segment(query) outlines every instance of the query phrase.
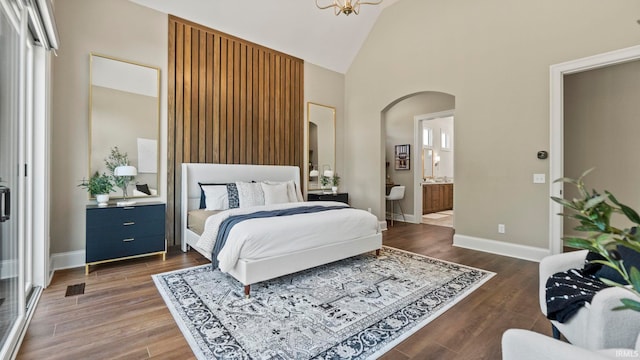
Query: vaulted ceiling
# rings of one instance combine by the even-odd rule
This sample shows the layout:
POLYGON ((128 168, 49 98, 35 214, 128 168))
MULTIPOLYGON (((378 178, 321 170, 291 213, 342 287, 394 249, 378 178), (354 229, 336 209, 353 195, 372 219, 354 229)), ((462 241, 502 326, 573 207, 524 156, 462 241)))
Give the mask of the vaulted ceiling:
MULTIPOLYGON (((386 8, 400 0, 385 0, 379 5, 361 5, 360 14, 343 15, 335 16, 332 9, 321 10, 316 7, 314 0, 140 0, 129 0, 161 12, 171 14, 244 39, 291 55, 320 66, 345 74, 381 12, 386 8)), ((320 0, 323 5, 331 0, 320 0)))

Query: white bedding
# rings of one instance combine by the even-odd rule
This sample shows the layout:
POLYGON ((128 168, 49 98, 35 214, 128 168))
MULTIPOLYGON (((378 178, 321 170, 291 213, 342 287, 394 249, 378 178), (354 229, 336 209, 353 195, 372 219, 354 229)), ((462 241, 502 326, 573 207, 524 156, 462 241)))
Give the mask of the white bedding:
POLYGON ((230 232, 226 243, 218 256, 219 266, 222 272, 227 272, 235 266, 239 258, 255 260, 288 253, 366 236, 379 232, 379 224, 377 218, 372 214, 360 209, 347 208, 346 204, 328 201, 324 202, 290 203, 259 206, 248 208, 238 208, 223 211, 208 218, 205 224, 205 229, 196 246, 210 254, 213 248, 220 223, 230 216, 250 213, 256 211, 275 210, 303 206, 344 206, 344 209, 307 214, 300 214, 288 216, 252 219, 241 222, 234 226, 230 232))

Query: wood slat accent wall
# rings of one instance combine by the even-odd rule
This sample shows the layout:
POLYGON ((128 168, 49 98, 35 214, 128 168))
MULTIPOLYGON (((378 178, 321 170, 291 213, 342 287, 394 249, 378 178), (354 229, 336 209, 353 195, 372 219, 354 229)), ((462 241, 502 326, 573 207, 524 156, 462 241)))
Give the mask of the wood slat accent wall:
POLYGON ((177 245, 180 240, 180 207, 181 179, 180 172, 182 163, 222 163, 284 165, 294 165, 303 168, 303 61, 299 59, 173 16, 169 16, 168 153, 167 237, 177 245))

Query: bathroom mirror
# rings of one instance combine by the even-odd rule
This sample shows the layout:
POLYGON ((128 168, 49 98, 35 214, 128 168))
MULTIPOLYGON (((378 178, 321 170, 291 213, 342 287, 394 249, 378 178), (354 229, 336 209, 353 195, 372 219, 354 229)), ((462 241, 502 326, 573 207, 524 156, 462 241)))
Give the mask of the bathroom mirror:
POLYGON ((429 179, 433 178, 434 173, 433 170, 433 149, 423 148, 423 152, 422 156, 423 162, 423 179, 429 179))
POLYGON ((336 111, 334 107, 311 102, 307 102, 307 108, 308 130, 308 156, 309 162, 307 170, 308 184, 308 190, 321 190, 320 177, 326 169, 335 171, 335 119, 336 111))
MULTIPOLYGON (((90 56, 90 93, 89 99, 90 119, 89 154, 89 177, 96 172, 111 174, 104 163, 113 148, 117 147, 120 152, 128 154, 129 164, 137 168, 137 174, 128 187, 128 197, 154 196, 158 195, 159 181, 159 140, 160 68, 135 63, 130 61, 93 53, 90 56)), ((122 189, 116 187, 110 195, 111 199, 122 197, 122 189)))

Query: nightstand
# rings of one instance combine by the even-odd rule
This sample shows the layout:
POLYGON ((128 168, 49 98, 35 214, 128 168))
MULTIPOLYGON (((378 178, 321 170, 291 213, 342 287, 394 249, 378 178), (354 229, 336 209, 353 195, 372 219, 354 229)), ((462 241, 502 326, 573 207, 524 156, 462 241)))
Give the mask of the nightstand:
POLYGON ((86 258, 85 273, 89 274, 89 266, 109 262, 145 256, 162 255, 164 261, 166 257, 165 224, 165 203, 151 202, 149 203, 140 203, 132 206, 120 207, 113 205, 102 207, 95 205, 88 205, 86 209, 86 258))
POLYGON ((342 202, 346 204, 348 204, 348 193, 339 193, 335 194, 331 193, 326 194, 324 193, 314 193, 310 192, 309 194, 308 192, 308 201, 333 201, 342 202))

